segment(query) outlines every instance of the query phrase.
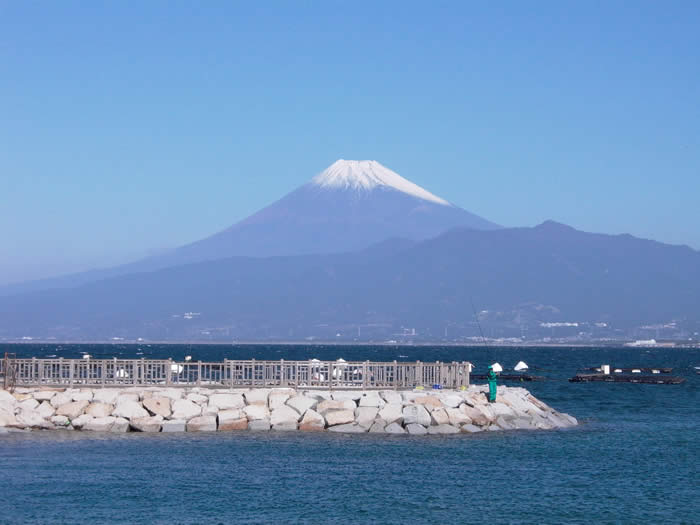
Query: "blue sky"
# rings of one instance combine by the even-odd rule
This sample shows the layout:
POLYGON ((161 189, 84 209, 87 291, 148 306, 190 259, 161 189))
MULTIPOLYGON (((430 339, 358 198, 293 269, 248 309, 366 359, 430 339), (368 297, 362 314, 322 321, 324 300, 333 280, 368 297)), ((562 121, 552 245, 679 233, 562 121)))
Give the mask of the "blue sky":
POLYGON ((0 284, 117 263, 201 238, 230 225, 300 185, 337 159, 375 159, 434 193, 502 225, 519 226, 554 219, 584 230, 635 235, 700 247, 700 2, 290 2, 248 3, 220 2, 0 2, 0 284))

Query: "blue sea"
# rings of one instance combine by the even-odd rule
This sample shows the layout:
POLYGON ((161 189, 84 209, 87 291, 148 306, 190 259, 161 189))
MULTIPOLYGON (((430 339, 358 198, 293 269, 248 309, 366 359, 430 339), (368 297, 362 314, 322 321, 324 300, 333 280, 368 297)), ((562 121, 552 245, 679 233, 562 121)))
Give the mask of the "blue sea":
POLYGON ((84 351, 95 357, 159 358, 192 356, 194 360, 250 359, 304 359, 472 361, 478 372, 485 372, 485 366, 498 360, 507 371, 522 359, 548 380, 522 384, 543 401, 580 419, 580 427, 562 431, 510 432, 444 436, 405 436, 275 433, 149 434, 102 435, 74 432, 37 432, 0 435, 0 523, 92 524, 107 523, 199 524, 215 523, 700 523, 700 378, 694 367, 700 366, 700 349, 579 348, 480 348, 409 346, 380 346, 145 345, 19 345, 0 348, 24 356, 80 357, 84 351), (567 381, 578 369, 605 363, 619 367, 666 366, 687 380, 682 385, 580 384, 567 381))

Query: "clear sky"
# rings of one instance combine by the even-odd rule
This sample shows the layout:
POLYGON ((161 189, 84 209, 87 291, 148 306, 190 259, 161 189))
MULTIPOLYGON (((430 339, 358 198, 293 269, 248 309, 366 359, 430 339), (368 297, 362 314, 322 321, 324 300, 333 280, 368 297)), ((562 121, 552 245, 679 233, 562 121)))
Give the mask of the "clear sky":
POLYGON ((21 2, 0 0, 0 284, 125 261, 202 238, 241 219, 307 181, 337 159, 375 159, 428 190, 486 218, 507 226, 533 225, 550 218, 589 231, 631 234, 700 248, 700 2, 406 2, 21 2))

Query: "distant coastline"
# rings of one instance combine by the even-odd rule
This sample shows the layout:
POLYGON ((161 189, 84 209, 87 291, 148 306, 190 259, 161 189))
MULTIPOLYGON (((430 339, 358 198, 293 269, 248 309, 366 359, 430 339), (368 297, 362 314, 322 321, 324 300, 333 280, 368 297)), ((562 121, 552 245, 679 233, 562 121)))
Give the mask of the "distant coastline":
POLYGON ((629 349, 668 348, 700 348, 700 342, 662 342, 656 345, 644 346, 625 346, 632 341, 625 340, 598 342, 577 342, 573 343, 561 342, 495 342, 491 341, 479 342, 446 342, 436 341, 402 342, 342 341, 306 341, 302 340, 266 341, 257 340, 247 341, 227 341, 187 340, 183 341, 161 340, 148 340, 138 341, 129 339, 119 340, 53 340, 33 339, 31 340, 14 340, 0 341, 3 345, 23 345, 44 344, 67 345, 128 345, 132 346, 145 345, 169 345, 173 346, 194 345, 227 346, 336 346, 340 347, 351 346, 390 347, 429 347, 433 346, 475 348, 485 347, 494 348, 621 348, 629 349))

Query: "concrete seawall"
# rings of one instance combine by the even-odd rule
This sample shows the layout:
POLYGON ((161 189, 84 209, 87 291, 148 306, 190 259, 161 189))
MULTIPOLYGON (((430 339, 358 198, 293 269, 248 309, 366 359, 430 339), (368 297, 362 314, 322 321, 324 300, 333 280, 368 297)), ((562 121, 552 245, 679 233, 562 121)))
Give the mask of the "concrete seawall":
POLYGON ((384 390, 350 391, 297 390, 286 388, 262 389, 230 389, 141 387, 135 388, 16 388, 13 393, 0 389, 0 433, 18 430, 73 430, 107 432, 126 432, 283 431, 408 434, 445 434, 516 430, 546 430, 570 427, 578 424, 574 417, 556 411, 533 396, 525 388, 498 386, 497 402, 488 404, 485 386, 473 385, 464 390, 418 390, 406 391, 384 390))

